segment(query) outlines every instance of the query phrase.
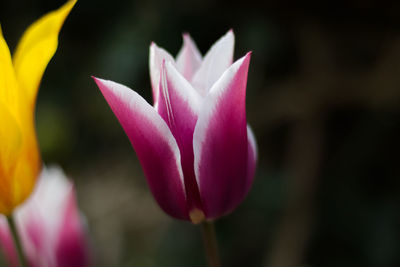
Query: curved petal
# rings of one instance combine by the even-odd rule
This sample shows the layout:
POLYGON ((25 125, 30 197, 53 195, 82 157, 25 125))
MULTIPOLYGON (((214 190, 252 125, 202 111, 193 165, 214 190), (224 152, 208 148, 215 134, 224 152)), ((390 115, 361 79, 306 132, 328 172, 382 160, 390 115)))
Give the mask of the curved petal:
POLYGON ((17 253, 15 249, 14 243, 8 224, 6 220, 6 217, 0 215, 0 253, 3 253, 5 263, 9 266, 15 267, 19 266, 19 259, 17 253))
POLYGON ((10 215, 15 205, 14 172, 19 155, 20 156, 22 144, 22 136, 20 127, 14 117, 0 99, 0 126, 0 138, 1 142, 0 151, 0 214, 10 215))
POLYGON ((58 44, 58 35, 62 25, 76 2, 76 0, 70 0, 60 8, 45 15, 35 22, 26 30, 17 47, 14 57, 14 65, 19 85, 25 90, 31 105, 34 105, 34 103, 42 76, 48 63, 56 51, 58 44))
POLYGON ((20 99, 22 95, 18 86, 13 66, 10 52, 7 44, 3 36, 2 31, 0 26, 0 89, 0 98, 7 107, 12 114, 18 119, 20 115, 19 110, 19 105, 20 99))
POLYGON ((16 210, 15 216, 17 225, 26 256, 30 266, 89 266, 83 264, 89 262, 89 250, 83 226, 80 219, 79 212, 76 205, 75 192, 72 182, 68 180, 61 168, 54 166, 49 168, 45 168, 41 174, 34 192, 28 200, 16 210))
POLYGON ((247 55, 236 62, 230 67, 214 85, 204 100, 203 104, 194 133, 194 154, 195 164, 194 166, 201 197, 207 218, 214 218, 225 214, 231 211, 238 204, 245 194, 247 175, 248 141, 246 125, 245 100, 248 66, 249 68, 250 52, 247 55))
POLYGON ((159 90, 159 83, 160 79, 161 67, 165 59, 165 61, 175 62, 173 57, 165 50, 164 49, 159 47, 153 42, 150 44, 149 61, 150 75, 152 88, 153 98, 153 106, 155 107, 157 106, 159 90))
MULTIPOLYGON (((200 110, 202 102, 202 98, 187 80, 178 71, 171 62, 162 62, 159 89, 160 93, 159 94, 160 100, 157 109, 158 113, 162 116, 169 126, 171 130, 175 130, 172 128, 176 123, 180 123, 182 125, 176 125, 182 127, 189 127, 185 124, 193 125, 193 130, 196 122, 198 114, 200 110), (171 109, 171 118, 168 114, 167 109, 171 109), (174 124, 172 124, 172 120, 176 117, 174 124)), ((174 131, 181 132, 179 128, 174 131)))
POLYGON ((24 126, 23 131, 23 145, 18 159, 14 171, 13 181, 14 183, 14 205, 16 206, 22 203, 25 199, 29 197, 34 187, 41 170, 42 164, 40 155, 33 121, 31 121, 24 126))
POLYGON ((179 147, 181 156, 181 162, 185 184, 189 211, 195 208, 201 209, 201 203, 194 173, 193 162, 194 162, 193 153, 193 133, 197 120, 202 98, 190 84, 175 68, 171 62, 164 62, 162 66, 161 73, 159 99, 157 109, 160 115, 168 125, 179 147))
MULTIPOLYGON (((1 140, 5 141, 0 153, 0 172, 7 172, 0 175, 3 188, 7 193, 2 193, 0 202, 4 200, 7 194, 9 197, 7 209, 12 209, 23 201, 28 197, 32 190, 40 169, 40 157, 37 144, 35 129, 34 130, 33 106, 29 104, 27 95, 18 84, 7 45, 0 31, 0 93, 1 105, 0 109, 1 125, 5 126, 2 132, 0 129, 1 140), (19 146, 18 152, 16 149, 10 150, 9 148, 18 140, 19 146), (4 180, 9 179, 9 186, 5 187, 4 180), (7 155, 6 150, 13 153, 7 155)), ((4 204, 0 203, 0 211, 5 209, 4 204)), ((12 212, 10 210, 3 212, 12 212)))
POLYGON ((202 61, 202 57, 195 43, 192 39, 189 34, 184 34, 183 39, 184 43, 180 51, 177 56, 176 61, 177 68, 180 73, 189 81, 191 81, 194 74, 200 66, 202 61))
POLYGON ((254 134, 249 125, 247 127, 248 147, 247 168, 247 172, 245 190, 245 194, 243 195, 243 199, 246 196, 250 189, 253 182, 255 173, 258 154, 256 140, 254 134))
POLYGON ((30 238, 29 242, 34 243, 37 247, 37 242, 33 232, 29 232, 29 228, 32 224, 32 220, 38 222, 38 226, 43 228, 41 231, 45 232, 54 239, 58 232, 57 228, 61 223, 65 208, 66 203, 70 193, 73 189, 72 183, 68 180, 60 167, 55 166, 51 166, 42 170, 34 191, 30 198, 17 210, 16 217, 18 221, 22 223, 21 228, 25 230, 28 229, 28 232, 24 233, 24 236, 30 238))
POLYGON ((59 267, 68 267, 72 266, 81 267, 89 266, 89 255, 88 246, 86 238, 86 234, 82 226, 83 225, 81 219, 77 206, 74 188, 71 187, 64 204, 63 210, 65 214, 61 214, 62 222, 58 227, 59 233, 55 242, 55 253, 57 265, 59 267))
POLYGON ((233 60, 234 42, 234 35, 232 30, 230 30, 213 45, 204 57, 201 65, 197 71, 194 75, 192 82, 193 87, 197 89, 201 95, 205 96, 209 91, 214 84, 221 76, 227 68, 231 65, 233 60))
POLYGON ((55 246, 55 242, 59 234, 59 228, 61 224, 63 215, 65 211, 65 204, 67 201, 69 193, 73 188, 71 183, 65 176, 60 168, 54 167, 49 168, 44 168, 39 178, 34 191, 30 198, 16 210, 16 219, 26 254, 29 259, 35 264, 42 263, 52 263, 55 246))
POLYGON ((164 211, 174 217, 181 219, 188 219, 188 214, 186 204, 186 200, 179 148, 172 134, 167 125, 154 108, 150 105, 139 95, 129 88, 111 81, 94 78, 94 79, 105 98, 127 134, 136 152, 147 179, 150 188, 154 196, 158 203, 164 211))

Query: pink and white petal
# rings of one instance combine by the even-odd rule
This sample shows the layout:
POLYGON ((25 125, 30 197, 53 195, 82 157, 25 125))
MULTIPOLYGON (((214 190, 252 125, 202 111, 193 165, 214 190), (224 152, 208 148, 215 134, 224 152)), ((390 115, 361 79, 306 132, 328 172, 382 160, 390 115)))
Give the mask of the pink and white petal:
MULTIPOLYGON (((25 253, 30 262, 36 266, 38 266, 42 263, 46 262, 50 264, 52 261, 52 255, 50 242, 52 237, 53 237, 52 233, 55 230, 50 228, 43 214, 36 215, 36 217, 34 213, 36 211, 29 208, 31 214, 24 222, 17 215, 17 224, 24 248, 25 253)), ((36 203, 39 210, 40 203, 36 203)), ((26 206, 21 206, 22 208, 26 206)))
POLYGON ((1 215, 0 216, 0 254, 1 252, 3 256, 4 254, 4 259, 7 264, 7 266, 13 267, 17 267, 19 266, 19 262, 18 258, 17 253, 14 246, 14 242, 5 216, 1 215))
POLYGON ((159 86, 160 90, 157 111, 167 124, 173 135, 174 136, 180 150, 182 167, 186 190, 187 201, 189 210, 196 208, 201 209, 201 204, 193 166, 194 162, 193 153, 193 134, 202 101, 201 97, 191 85, 176 69, 171 62, 164 62, 161 72, 160 84, 159 86))
POLYGON ((132 90, 127 87, 111 81, 94 78, 103 95, 113 111, 131 142, 141 164, 148 182, 150 189, 161 208, 168 214, 176 218, 183 219, 188 219, 188 214, 186 202, 186 197, 179 149, 175 139, 167 125, 154 108, 145 101, 142 97, 132 90))
POLYGON ((237 61, 228 69, 214 85, 204 100, 203 104, 194 133, 194 165, 197 182, 199 184, 200 194, 207 218, 215 218, 223 215, 233 210, 246 193, 247 179, 248 144, 245 103, 247 76, 250 58, 250 52, 246 56, 237 61))
POLYGON ((159 47, 153 42, 152 42, 150 46, 149 57, 149 62, 150 74, 153 96, 153 106, 157 106, 158 95, 159 91, 158 88, 160 76, 161 66, 163 64, 164 60, 167 61, 175 62, 173 57, 165 50, 164 49, 159 47))
POLYGON ((233 61, 234 43, 234 35, 232 30, 230 30, 213 45, 204 57, 202 63, 197 71, 194 75, 192 81, 193 87, 197 89, 202 96, 206 95, 214 84, 221 76, 227 68, 231 65, 233 61))
POLYGON ((200 111, 203 99, 187 80, 178 71, 174 66, 172 62, 164 62, 161 68, 159 88, 159 96, 160 100, 157 109, 156 109, 162 118, 166 121, 175 136, 174 132, 181 132, 186 129, 173 129, 173 127, 180 127, 175 124, 180 123, 182 127, 194 126, 197 120, 198 114, 200 111))
POLYGON ((64 204, 61 224, 58 227, 58 235, 53 248, 57 264, 56 267, 70 267, 68 266, 84 267, 89 266, 90 258, 90 253, 85 230, 77 206, 74 187, 72 187, 66 199, 64 204))
POLYGON ((55 166, 48 168, 44 168, 33 193, 27 201, 17 209, 15 214, 17 223, 21 236, 25 251, 29 259, 34 266, 43 266, 46 262, 46 266, 54 266, 55 257, 54 252, 54 243, 59 234, 59 226, 62 220, 64 210, 64 204, 72 188, 72 183, 66 177, 61 168, 55 166))
MULTIPOLYGON (((245 193, 243 197, 243 198, 246 196, 250 189, 252 184, 253 184, 256 167, 258 155, 257 149, 257 145, 254 133, 249 125, 247 125, 248 148, 247 167, 247 172, 245 189, 245 193)), ((240 199, 238 205, 241 201, 240 199)))
POLYGON ((191 81, 194 74, 200 66, 202 61, 202 57, 195 43, 192 39, 189 34, 183 34, 183 45, 176 58, 176 66, 178 71, 189 81, 191 81))

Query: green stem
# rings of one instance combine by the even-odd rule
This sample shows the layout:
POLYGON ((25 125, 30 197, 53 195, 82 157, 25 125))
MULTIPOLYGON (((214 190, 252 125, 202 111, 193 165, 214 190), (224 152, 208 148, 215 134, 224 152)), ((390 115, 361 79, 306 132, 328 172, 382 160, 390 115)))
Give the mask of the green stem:
POLYGON ((210 267, 221 267, 218 251, 218 247, 217 243, 215 230, 213 222, 203 221, 201 224, 201 226, 203 237, 204 244, 208 262, 210 267))
POLYGON ((21 267, 25 267, 27 266, 25 257, 22 246, 20 237, 17 230, 16 226, 15 221, 12 215, 8 216, 7 215, 7 219, 12 236, 14 241, 15 247, 16 248, 19 262, 19 264, 21 267))

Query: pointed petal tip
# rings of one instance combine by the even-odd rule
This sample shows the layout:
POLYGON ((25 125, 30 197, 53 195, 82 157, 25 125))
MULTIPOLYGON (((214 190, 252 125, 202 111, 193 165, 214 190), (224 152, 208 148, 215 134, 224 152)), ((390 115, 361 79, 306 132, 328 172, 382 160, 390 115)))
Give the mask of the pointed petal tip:
POLYGON ((149 47, 149 58, 150 62, 153 54, 154 56, 155 44, 152 40, 149 47))
POLYGON ((230 28, 227 33, 226 33, 224 37, 227 37, 234 38, 235 36, 234 32, 232 28, 230 28))
POLYGON ((151 41, 150 46, 151 49, 161 49, 157 44, 155 41, 151 41))
POLYGON ((66 17, 70 12, 77 2, 77 0, 69 0, 69 1, 65 3, 62 7, 57 10, 56 10, 52 12, 57 12, 59 10, 64 10, 61 12, 66 12, 64 13, 65 15, 65 16, 64 20, 66 17))
POLYGON ((64 10, 69 13, 70 11, 75 5, 77 1, 78 0, 70 0, 66 2, 60 7, 60 8, 53 11, 64 10))
POLYGON ((107 95, 113 91, 122 91, 121 86, 125 88, 125 86, 119 84, 113 81, 109 80, 107 80, 92 76, 92 77, 94 80, 99 89, 105 98, 107 99, 107 95))
POLYGON ((247 64, 249 64, 251 57, 253 52, 252 51, 248 51, 250 52, 247 52, 245 56, 243 57, 243 61, 247 64))
POLYGON ((189 33, 188 32, 184 32, 182 35, 184 43, 190 42, 192 38, 191 37, 189 33))
POLYGON ((23 87, 28 99, 34 107, 39 86, 47 66, 57 49, 58 45, 59 33, 66 19, 77 1, 78 0, 69 0, 59 8, 49 12, 42 16, 31 24, 24 32, 15 50, 13 57, 13 63, 17 79, 21 87, 23 87))
POLYGON ((244 66, 248 68, 252 54, 252 51, 246 53, 246 55, 240 58, 234 62, 228 70, 231 69, 235 70, 235 72, 242 66, 244 66))
POLYGON ((92 75, 91 77, 99 88, 101 91, 100 85, 101 85, 103 84, 105 80, 102 79, 94 76, 92 75))
POLYGON ((100 84, 102 84, 106 81, 102 79, 94 76, 92 75, 91 77, 99 87, 100 84))
POLYGON ((215 44, 219 42, 228 42, 226 41, 234 43, 235 39, 235 37, 234 33, 232 29, 229 30, 221 37, 220 38, 215 44))
POLYGON ((77 0, 71 0, 67 2, 69 3, 70 6, 71 4, 72 8, 77 2, 77 0))
POLYGON ((157 52, 155 52, 157 48, 159 48, 155 42, 153 41, 152 40, 149 47, 150 53, 150 54, 155 53, 157 52))
POLYGON ((252 51, 247 52, 243 57, 242 57, 232 64, 234 65, 249 65, 250 60, 252 55, 252 51))

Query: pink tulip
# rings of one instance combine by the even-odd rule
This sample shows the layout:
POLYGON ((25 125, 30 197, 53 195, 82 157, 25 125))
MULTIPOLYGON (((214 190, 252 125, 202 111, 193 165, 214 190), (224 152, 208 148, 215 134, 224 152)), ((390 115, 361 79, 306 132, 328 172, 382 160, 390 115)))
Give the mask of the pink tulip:
POLYGON ((110 81, 94 78, 99 88, 127 134, 140 161, 150 188, 157 202, 166 213, 176 218, 198 223, 206 219, 214 219, 230 212, 238 206, 247 194, 253 181, 257 155, 254 136, 246 122, 245 101, 247 76, 251 52, 233 63, 234 32, 230 31, 215 43, 203 58, 189 35, 185 34, 183 46, 175 60, 170 54, 152 42, 150 49, 150 73, 153 91, 154 105, 149 105, 140 95, 123 85, 110 81))
MULTIPOLYGON (((54 167, 48 169, 44 169, 33 194, 27 201, 15 211, 15 216, 17 228, 21 237, 23 246, 29 266, 34 267, 84 267, 89 266, 89 250, 84 227, 76 202, 75 191, 73 185, 64 175, 61 169, 54 167)), ((5 217, 0 217, 0 247, 4 253, 9 266, 18 266, 17 254, 14 245, 5 217)))

